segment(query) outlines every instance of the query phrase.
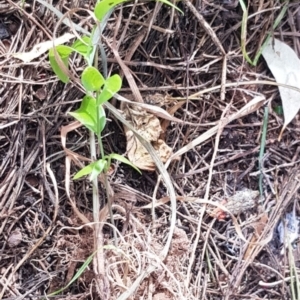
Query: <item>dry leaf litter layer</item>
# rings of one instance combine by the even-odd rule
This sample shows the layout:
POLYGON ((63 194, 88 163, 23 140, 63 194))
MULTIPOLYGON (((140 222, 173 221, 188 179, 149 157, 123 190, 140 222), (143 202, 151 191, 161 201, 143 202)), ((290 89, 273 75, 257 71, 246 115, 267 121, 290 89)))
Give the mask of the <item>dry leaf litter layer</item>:
MULTIPOLYGON (((118 248, 111 247, 113 240, 110 225, 103 226, 105 250, 105 274, 110 290, 110 299, 119 299, 131 287, 143 270, 155 265, 154 271, 145 278, 127 299, 291 299, 290 264, 299 272, 299 248, 297 242, 293 251, 294 264, 287 257, 288 250, 282 251, 276 230, 281 217, 294 209, 299 216, 299 115, 295 116, 283 133, 280 143, 277 139, 284 124, 283 116, 278 111, 282 104, 278 88, 271 84, 252 84, 259 80, 275 82, 266 62, 261 57, 256 67, 250 66, 243 58, 240 44, 242 11, 237 1, 201 1, 197 3, 185 1, 177 3, 184 15, 166 6, 154 2, 128 3, 114 12, 109 20, 102 40, 107 56, 109 73, 122 74, 124 83, 120 95, 136 102, 143 102, 163 109, 182 122, 164 119, 156 113, 114 100, 113 104, 124 113, 129 110, 152 120, 157 128, 155 139, 163 141, 163 155, 166 161, 180 150, 182 154, 173 158, 168 167, 177 195, 177 209, 176 226, 167 258, 163 262, 158 258, 169 232, 171 214, 167 188, 159 179, 151 160, 136 157, 134 149, 139 147, 134 137, 113 116, 105 132, 105 151, 131 155, 138 165, 141 160, 149 167, 141 176, 126 166, 116 164, 109 180, 114 193, 114 217, 120 236, 118 248), (268 107, 269 113, 265 156, 258 162, 264 107, 268 107), (226 122, 254 98, 261 93, 267 101, 259 102, 255 110, 226 122), (239 209, 231 201, 244 190, 255 196, 239 209), (262 165, 264 195, 258 197, 259 163, 262 165), (155 215, 151 216, 151 201, 155 198, 155 215), (195 145, 188 146, 203 134, 203 139, 195 145), (229 84, 225 91, 214 86, 229 84), (204 136, 215 125, 217 129, 210 135, 204 136), (139 90, 131 89, 134 83, 139 90)), ((66 114, 77 107, 83 93, 71 83, 64 85, 57 80, 50 68, 46 53, 28 62, 22 62, 12 54, 28 52, 37 44, 51 40, 58 18, 47 8, 37 2, 27 1, 21 9, 20 2, 2 1, 0 3, 0 56, 0 196, 0 299, 38 299, 67 285, 93 250, 93 233, 74 210, 67 197, 65 186, 65 157, 60 138, 61 128, 74 121, 66 114), (59 197, 57 202, 55 196, 56 184, 59 197)), ((249 2, 249 13, 246 49, 251 59, 255 56, 283 7, 280 1, 249 2)), ((271 35, 289 45, 300 59, 299 32, 300 9, 298 1, 290 1, 285 15, 271 35)), ((91 264, 79 278, 60 294, 59 299, 104 299, 95 283, 95 275, 91 264)), ((71 195, 78 209, 88 220, 92 220, 91 185, 86 179, 71 183, 71 195)), ((88 158, 88 133, 79 127, 68 134, 65 148, 88 158)), ((96 3, 81 1, 59 1, 52 4, 63 13, 76 8, 92 9, 96 3)), ((91 30, 93 22, 82 9, 73 14, 72 21, 91 30)), ((79 75, 83 68, 83 60, 72 56, 71 66, 79 75)), ((63 24, 57 31, 57 37, 72 31, 63 24)), ((78 170, 78 166, 71 164, 72 175, 78 170)), ((104 65, 100 57, 99 70, 104 65)), ((105 191, 99 196, 105 200, 105 191)))

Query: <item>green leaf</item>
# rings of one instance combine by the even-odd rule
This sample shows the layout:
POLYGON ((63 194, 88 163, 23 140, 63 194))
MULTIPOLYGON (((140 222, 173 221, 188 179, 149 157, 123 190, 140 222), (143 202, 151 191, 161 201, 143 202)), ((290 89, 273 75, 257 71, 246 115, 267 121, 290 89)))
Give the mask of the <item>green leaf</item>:
MULTIPOLYGON (((64 73, 56 60, 54 53, 54 49, 53 48, 49 50, 49 58, 50 64, 54 72, 62 82, 66 83, 70 80, 69 79, 68 75, 64 73)), ((68 69, 68 62, 70 54, 73 52, 73 49, 70 47, 64 45, 60 45, 56 47, 56 50, 66 68, 68 69)))
POLYGON ((97 19, 101 22, 107 13, 112 9, 119 4, 129 1, 127 0, 103 0, 97 4, 95 8, 94 13, 97 19))
POLYGON ((80 178, 86 175, 88 175, 92 173, 93 169, 93 168, 92 164, 90 164, 88 165, 76 173, 73 178, 75 180, 80 178))
POLYGON ((102 159, 99 160, 94 163, 93 164, 93 169, 90 175, 90 181, 93 181, 96 177, 97 179, 97 176, 103 172, 106 167, 107 163, 107 161, 102 159))
POLYGON ((73 112, 68 113, 80 122, 90 130, 96 133, 98 132, 97 127, 97 114, 96 99, 91 96, 86 95, 82 100, 80 108, 73 112))
POLYGON ((108 156, 109 159, 114 159, 126 164, 130 166, 140 173, 141 175, 141 171, 133 164, 126 158, 124 156, 114 153, 113 153, 108 156))
POLYGON ((184 14, 182 10, 181 10, 176 6, 174 4, 167 0, 158 0, 158 1, 163 3, 174 8, 182 14, 184 14))
POLYGON ((104 103, 114 96, 113 95, 119 91, 122 85, 122 80, 120 76, 116 74, 110 77, 106 80, 102 91, 97 98, 97 105, 100 105, 104 103))
POLYGON ((92 51, 91 38, 87 36, 83 36, 81 39, 77 39, 73 44, 71 47, 74 51, 85 57, 92 51))
POLYGON ((87 91, 99 91, 105 82, 105 80, 101 74, 95 67, 90 66, 86 68, 85 69, 82 74, 81 79, 83 85, 87 91))
POLYGON ((80 178, 86 175, 89 175, 90 173, 90 181, 94 180, 99 174, 103 172, 104 168, 106 167, 107 161, 102 159, 99 160, 88 165, 75 174, 73 178, 75 180, 80 178))
POLYGON ((79 269, 74 276, 66 286, 46 296, 50 297, 54 296, 60 293, 68 287, 79 278, 86 269, 90 263, 91 263, 94 256, 97 252, 96 250, 95 252, 90 255, 86 260, 84 263, 79 269))

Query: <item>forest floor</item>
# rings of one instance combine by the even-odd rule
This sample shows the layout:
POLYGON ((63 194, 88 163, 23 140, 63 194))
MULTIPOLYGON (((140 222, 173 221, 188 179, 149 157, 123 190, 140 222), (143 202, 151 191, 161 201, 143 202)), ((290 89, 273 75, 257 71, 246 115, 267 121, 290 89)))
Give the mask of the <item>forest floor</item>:
MULTIPOLYGON (((280 92, 264 58, 260 56, 255 66, 247 62, 242 53, 241 34, 243 11, 239 1, 179 1, 175 3, 184 14, 165 4, 153 1, 127 2, 114 10, 107 23, 101 40, 106 56, 99 55, 99 71, 122 76, 123 84, 119 94, 133 102, 143 102, 156 108, 151 112, 142 111, 132 104, 131 114, 142 115, 147 120, 155 117, 162 129, 156 127, 166 151, 161 158, 176 194, 174 198, 159 171, 148 157, 141 156, 136 164, 142 169, 142 175, 129 166, 115 162, 107 177, 113 194, 112 213, 117 232, 117 242, 114 238, 104 185, 99 179, 101 212, 102 268, 100 273, 94 268, 95 260, 85 266, 95 249, 95 234, 93 224, 92 186, 88 178, 71 179, 80 167, 72 160, 68 166, 68 151, 84 157, 89 158, 89 132, 82 127, 64 133, 75 120, 67 113, 77 108, 84 94, 73 81, 63 85, 51 70, 47 51, 25 63, 13 54, 31 51, 33 46, 53 39, 75 30, 59 22, 57 15, 39 1, 24 1, 0 0, 0 284, 0 299, 150 299, 154 300, 189 299, 299 299, 300 248, 297 243, 298 223, 287 219, 287 213, 300 214, 299 192, 300 182, 300 120, 297 114, 279 138, 284 122, 280 92), (283 245, 278 226, 283 219, 289 228, 294 226, 296 237, 292 245, 283 245), (157 108, 172 115, 171 120, 165 120, 157 108), (63 288, 55 297, 48 295, 63 288), (64 148, 61 137, 67 137, 64 148)), ((251 60, 258 54, 268 34, 288 44, 300 59, 300 1, 264 1, 246 1, 248 13, 245 48, 251 60), (273 28, 278 17, 280 22, 273 28)), ((135 148, 130 148, 123 126, 107 108, 108 121, 103 135, 104 151, 122 155, 135 154, 135 148)), ((61 0, 50 4, 63 14, 70 12, 72 21, 91 32, 95 23, 88 10, 93 11, 95 1, 61 0)), ((71 70, 79 77, 86 64, 81 57, 75 55, 70 58, 71 70)), ((110 102, 119 110, 128 109, 128 105, 113 98, 110 102)))

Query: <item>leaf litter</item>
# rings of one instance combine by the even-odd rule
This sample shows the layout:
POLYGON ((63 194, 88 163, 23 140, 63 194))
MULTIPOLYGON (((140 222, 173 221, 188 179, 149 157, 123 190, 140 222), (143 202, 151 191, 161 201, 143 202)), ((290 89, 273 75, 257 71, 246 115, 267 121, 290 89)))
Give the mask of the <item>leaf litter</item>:
MULTIPOLYGON (((167 188, 159 180, 150 156, 143 149, 137 157, 134 150, 139 147, 132 134, 130 149, 121 125, 112 118, 105 133, 104 146, 121 154, 127 153, 150 169, 140 176, 122 165, 115 165, 109 179, 115 198, 113 206, 120 242, 117 248, 110 247, 112 237, 104 204, 101 214, 103 226, 103 273, 112 299, 215 299, 250 298, 291 299, 289 262, 283 259, 275 238, 280 218, 295 209, 299 216, 299 140, 297 107, 290 105, 288 109, 294 114, 283 119, 272 110, 272 106, 281 104, 273 86, 246 84, 263 79, 270 82, 273 78, 262 59, 255 69, 244 63, 239 43, 241 12, 239 6, 207 1, 195 10, 179 3, 184 15, 163 6, 155 11, 153 3, 123 6, 124 19, 119 9, 113 14, 103 35, 110 70, 119 74, 120 64, 116 62, 110 43, 116 36, 119 58, 129 71, 133 81, 144 98, 158 93, 175 100, 170 103, 152 103, 143 111, 131 105, 132 115, 138 115, 130 122, 153 143, 161 137, 164 144, 161 160, 167 161, 168 170, 176 190, 177 205, 176 224, 168 256, 161 262, 160 255, 168 237, 171 213, 167 188), (257 191, 257 172, 259 143, 264 104, 271 109, 265 150, 270 154, 264 165, 264 174, 269 177, 264 183, 264 201, 257 206, 249 206, 233 219, 230 215, 220 222, 210 216, 209 202, 217 204, 224 199, 230 199, 244 190, 257 191), (200 202, 208 187, 210 199, 200 202), (283 124, 286 130, 282 133, 281 142, 276 141, 283 124), (150 133, 143 126, 143 117, 150 126, 150 133), (161 130, 159 117, 168 120, 161 130), (228 114, 219 122, 226 106, 228 114), (223 86, 223 95, 219 89, 212 90, 218 85, 223 86), (220 48, 227 54, 226 65, 220 48), (210 161, 215 161, 210 175, 210 161), (205 97, 193 96, 201 92, 205 97), (211 175, 211 186, 206 186, 211 175), (273 197, 269 184, 276 193, 273 197), (287 124, 288 117, 294 120, 287 124)), ((1 276, 7 284, 1 287, 0 298, 45 296, 49 292, 67 285, 93 250, 91 219, 91 187, 86 180, 73 181, 71 176, 87 158, 88 134, 77 124, 71 124, 66 112, 74 110, 77 101, 83 94, 70 83, 63 85, 55 80, 43 55, 28 64, 20 65, 20 61, 6 53, 27 52, 35 46, 50 40, 48 34, 53 32, 57 18, 54 13, 62 9, 72 11, 76 3, 64 1, 52 9, 37 3, 24 6, 24 11, 16 7, 8 13, 0 11, 7 28, 13 23, 18 25, 17 33, 0 42, 0 55, 6 59, 0 61, 0 109, 1 133, 0 204, 1 276), (43 86, 47 92, 41 101, 35 98, 35 94, 43 86), (55 197, 55 183, 58 187, 59 201, 55 197), (52 165, 47 174, 46 161, 52 165), (56 219, 52 218, 57 208, 58 212, 56 219), (63 148, 60 139, 60 133, 63 139, 63 148)), ((247 53, 256 53, 266 33, 273 26, 274 2, 265 2, 263 10, 249 2, 249 16, 256 15, 248 19, 247 53)), ((101 290, 94 288, 94 273, 90 265, 77 281, 60 295, 60 299, 97 299, 101 290)), ((299 58, 297 39, 298 2, 291 2, 283 21, 274 32, 275 37, 293 46, 294 51, 299 58)), ((72 18, 73 28, 83 27, 91 29, 90 15, 78 9, 72 18)), ((77 58, 71 59, 72 68, 80 73, 82 62, 77 58)), ((58 35, 69 33, 68 28, 62 26, 58 35)), ((292 72, 282 84, 287 84, 294 76, 292 72)), ((124 79, 124 93, 131 90, 124 79)), ((100 199, 106 199, 101 190, 100 199)))
MULTIPOLYGON (((144 139, 152 144, 156 152, 163 163, 164 163, 168 160, 172 153, 172 150, 160 137, 162 133, 162 130, 159 119, 154 115, 147 112, 143 109, 137 106, 132 108, 128 106, 124 111, 124 113, 126 118, 129 122, 140 134, 144 139)), ((127 154, 130 161, 135 165, 142 170, 154 171, 156 166, 153 160, 148 152, 131 130, 126 127, 125 132, 127 140, 127 154)))
MULTIPOLYGON (((263 50, 262 54, 268 65, 277 82, 284 85, 294 87, 300 89, 300 60, 294 50, 284 42, 277 39, 270 39, 263 50)), ((279 86, 279 89, 282 102, 284 117, 284 124, 280 136, 281 137, 283 131, 286 127, 294 118, 298 114, 300 107, 300 92, 287 87, 279 86)))

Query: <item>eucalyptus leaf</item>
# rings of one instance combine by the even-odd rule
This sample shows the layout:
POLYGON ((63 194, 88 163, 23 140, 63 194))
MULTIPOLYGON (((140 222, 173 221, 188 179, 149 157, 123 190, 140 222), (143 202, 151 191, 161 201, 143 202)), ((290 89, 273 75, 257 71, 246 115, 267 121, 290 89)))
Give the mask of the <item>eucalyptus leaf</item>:
MULTIPOLYGON (((277 39, 270 40, 264 49, 262 54, 268 65, 273 75, 278 83, 298 88, 300 88, 300 61, 297 55, 294 50, 285 43, 277 39)), ((279 90, 282 102, 284 117, 284 125, 282 130, 280 136, 281 137, 282 132, 286 127, 293 119, 297 114, 300 108, 300 93, 297 91, 287 87, 279 86, 279 90)))

